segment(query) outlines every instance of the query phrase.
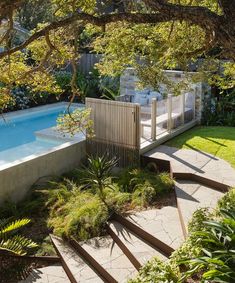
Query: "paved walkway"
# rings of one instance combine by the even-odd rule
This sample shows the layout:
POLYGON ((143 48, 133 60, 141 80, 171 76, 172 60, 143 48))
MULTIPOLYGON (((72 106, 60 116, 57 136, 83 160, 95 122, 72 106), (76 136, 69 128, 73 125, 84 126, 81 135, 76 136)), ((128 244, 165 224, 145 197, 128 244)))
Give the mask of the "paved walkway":
POLYGON ((171 161, 172 168, 173 172, 178 173, 184 172, 197 174, 225 184, 229 186, 235 186, 235 171, 229 163, 219 158, 204 152, 200 151, 191 150, 185 149, 179 149, 162 145, 146 153, 145 156, 149 156, 157 158, 171 161))
POLYGON ((204 208, 209 207, 212 211, 214 207, 215 208, 218 201, 223 195, 223 193, 203 185, 197 183, 192 181, 182 180, 175 182, 175 186, 177 198, 178 206, 180 208, 185 226, 187 231, 187 226, 189 222, 192 218, 193 214, 196 210, 200 208, 204 208))

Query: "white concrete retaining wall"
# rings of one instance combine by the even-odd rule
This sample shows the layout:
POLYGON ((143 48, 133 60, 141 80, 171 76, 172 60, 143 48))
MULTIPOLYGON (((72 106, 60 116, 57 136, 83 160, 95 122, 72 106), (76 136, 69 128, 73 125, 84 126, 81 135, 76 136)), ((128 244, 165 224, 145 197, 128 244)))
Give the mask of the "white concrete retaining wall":
POLYGON ((2 166, 0 168, 0 204, 8 200, 15 202, 22 200, 30 190, 31 186, 41 178, 47 176, 59 175, 68 171, 80 165, 81 159, 85 157, 86 143, 84 139, 83 141, 66 143, 56 147, 44 153, 37 156, 33 155, 16 162, 2 166))

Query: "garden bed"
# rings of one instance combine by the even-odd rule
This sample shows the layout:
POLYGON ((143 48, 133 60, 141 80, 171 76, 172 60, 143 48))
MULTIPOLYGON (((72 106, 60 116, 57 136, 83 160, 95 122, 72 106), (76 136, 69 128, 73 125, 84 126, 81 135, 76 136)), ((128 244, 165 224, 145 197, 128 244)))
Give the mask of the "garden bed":
MULTIPOLYGON (((72 236, 79 241, 89 239, 93 237, 106 235, 106 224, 107 220, 111 219, 114 212, 125 216, 136 211, 149 209, 154 207, 159 208, 169 205, 175 206, 176 204, 173 189, 173 181, 168 173, 163 173, 157 174, 146 169, 132 168, 122 170, 118 173, 112 173, 112 165, 102 177, 103 191, 101 192, 97 186, 96 177, 98 177, 91 174, 94 160, 90 160, 90 163, 83 169, 79 168, 67 173, 63 176, 50 181, 38 184, 33 188, 31 194, 23 201, 17 205, 10 203, 5 204, 0 210, 1 216, 5 218, 12 217, 16 219, 27 218, 31 218, 31 223, 21 230, 21 234, 26 236, 38 244, 38 247, 28 251, 28 255, 45 256, 55 256, 56 254, 49 238, 50 233, 60 236, 70 237, 72 236)), ((17 277, 22 276, 21 270, 27 275, 31 268, 44 266, 37 261, 29 263, 27 260, 20 267, 16 273, 17 277)), ((14 263, 15 259, 12 258, 12 262, 5 264, 5 270, 10 263, 10 269, 14 270, 14 263)), ((104 163, 109 162, 103 159, 104 163)))

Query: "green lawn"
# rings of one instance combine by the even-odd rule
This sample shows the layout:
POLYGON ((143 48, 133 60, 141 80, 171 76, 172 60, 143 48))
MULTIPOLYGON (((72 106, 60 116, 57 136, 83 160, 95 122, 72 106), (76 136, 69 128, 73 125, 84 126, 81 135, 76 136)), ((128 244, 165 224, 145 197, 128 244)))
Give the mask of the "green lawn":
POLYGON ((199 150, 207 152, 227 161, 235 168, 235 127, 196 127, 188 131, 167 142, 166 145, 175 147, 188 149, 199 150))

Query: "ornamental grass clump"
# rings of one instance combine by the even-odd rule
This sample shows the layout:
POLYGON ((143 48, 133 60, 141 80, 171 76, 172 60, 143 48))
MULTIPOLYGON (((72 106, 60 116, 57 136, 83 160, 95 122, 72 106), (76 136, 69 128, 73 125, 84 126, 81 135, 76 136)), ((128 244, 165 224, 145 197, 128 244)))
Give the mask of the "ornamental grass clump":
POLYGON ((137 206, 146 207, 152 205, 156 202, 163 196, 169 193, 173 186, 173 181, 170 177, 168 173, 163 173, 157 174, 146 169, 135 168, 133 169, 128 168, 121 173, 119 177, 118 183, 121 191, 127 192, 131 194, 131 202, 133 207, 137 206))
POLYGON ((48 222, 49 226, 53 228, 54 233, 61 236, 72 236, 77 239, 84 240, 104 234, 105 224, 109 217, 108 209, 102 202, 97 195, 95 195, 89 192, 84 192, 78 191, 72 195, 65 204, 59 206, 55 204, 53 209, 50 214, 50 217, 48 222))

